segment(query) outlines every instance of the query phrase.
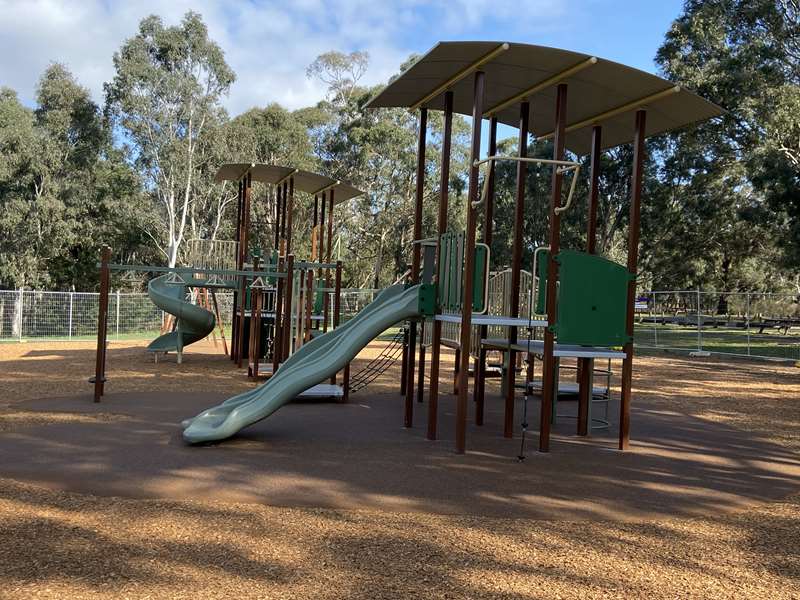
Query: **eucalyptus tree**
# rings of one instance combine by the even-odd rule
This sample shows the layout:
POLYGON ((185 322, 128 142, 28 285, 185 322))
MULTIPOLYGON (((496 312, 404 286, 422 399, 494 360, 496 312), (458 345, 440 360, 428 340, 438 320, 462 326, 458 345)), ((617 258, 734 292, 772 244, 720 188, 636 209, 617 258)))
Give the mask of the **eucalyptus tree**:
MULTIPOLYGON (((130 149, 133 161, 155 203, 156 213, 147 232, 170 265, 174 265, 194 212, 205 203, 195 203, 199 178, 206 174, 202 186, 212 185, 207 176, 213 169, 208 165, 219 160, 213 149, 215 138, 227 116, 220 103, 236 77, 226 62, 222 50, 208 35, 208 31, 199 14, 189 11, 178 26, 165 26, 160 17, 151 16, 141 20, 137 34, 126 41, 114 56, 115 76, 105 87, 107 112, 118 129, 119 136, 130 149)), ((225 195, 214 195, 215 202, 225 202, 225 195)))
POLYGON ((657 62, 667 77, 722 105, 728 111, 721 117, 673 136, 663 156, 664 178, 683 210, 684 223, 692 227, 673 231, 684 238, 682 253, 677 240, 671 245, 678 250, 675 260, 695 264, 696 285, 713 285, 727 289, 764 287, 775 288, 798 272, 800 254, 796 250, 800 237, 800 173, 794 160, 800 147, 800 113, 797 108, 800 79, 800 13, 796 0, 688 0, 680 17, 673 24, 657 54, 657 62))

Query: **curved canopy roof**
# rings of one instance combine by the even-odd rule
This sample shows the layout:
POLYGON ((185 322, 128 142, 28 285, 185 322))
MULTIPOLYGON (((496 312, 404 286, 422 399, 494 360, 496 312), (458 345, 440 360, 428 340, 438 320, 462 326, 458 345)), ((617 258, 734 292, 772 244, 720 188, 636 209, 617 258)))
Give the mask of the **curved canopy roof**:
POLYGON ((321 193, 323 191, 335 190, 334 201, 337 204, 362 195, 364 192, 348 184, 326 176, 295 168, 257 163, 229 163, 221 165, 214 178, 218 182, 229 180, 237 181, 250 172, 253 181, 271 184, 276 184, 293 177, 295 190, 311 194, 321 193))
POLYGON ((474 42, 441 42, 400 75, 368 103, 368 107, 394 107, 444 109, 444 92, 452 89, 454 112, 472 116, 473 79, 470 75, 479 69, 485 73, 484 117, 496 116, 501 123, 519 127, 520 102, 527 98, 530 102, 529 131, 539 138, 547 137, 554 128, 556 86, 560 83, 568 83, 566 147, 577 154, 587 154, 591 147, 591 129, 594 124, 603 125, 602 146, 608 148, 632 141, 634 132, 632 112, 641 107, 648 108, 646 135, 650 136, 672 130, 722 114, 723 110, 714 104, 655 75, 591 55, 535 45, 486 41, 474 42))

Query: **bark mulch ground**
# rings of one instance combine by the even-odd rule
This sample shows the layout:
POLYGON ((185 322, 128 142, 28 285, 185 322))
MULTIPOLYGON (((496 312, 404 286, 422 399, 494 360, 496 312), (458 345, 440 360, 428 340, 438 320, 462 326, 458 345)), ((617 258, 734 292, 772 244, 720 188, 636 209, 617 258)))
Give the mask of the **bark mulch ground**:
MULTIPOLYGON (((631 522, 507 519, 452 515, 280 507, 214 502, 135 500, 54 491, 0 478, 0 598, 429 598, 603 598, 607 597, 694 598, 800 598, 800 495, 737 512, 702 518, 658 518, 631 522)), ((675 411, 734 426, 795 452, 800 450, 796 428, 800 420, 800 371, 776 365, 667 358, 640 358, 635 375, 635 395, 666 411, 675 411)), ((25 411, 25 400, 87 393, 93 360, 91 344, 46 344, 0 345, 0 386, 5 391, 0 423, 11 432, 52 420, 121 418, 110 413, 82 415, 25 411)), ((233 393, 251 386, 209 347, 206 353, 187 353, 185 364, 154 363, 141 352, 141 345, 111 345, 108 386, 114 391, 217 390, 233 393)), ((381 386, 396 386, 397 372, 382 377, 381 386)))

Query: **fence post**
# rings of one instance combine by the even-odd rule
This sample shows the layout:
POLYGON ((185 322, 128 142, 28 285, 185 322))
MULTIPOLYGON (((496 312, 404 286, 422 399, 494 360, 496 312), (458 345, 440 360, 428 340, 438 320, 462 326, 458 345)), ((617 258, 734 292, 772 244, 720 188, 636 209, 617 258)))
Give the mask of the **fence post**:
POLYGON ((746 303, 745 320, 747 343, 747 353, 749 357, 751 354, 751 350, 750 327, 750 292, 746 292, 746 303))
POLYGON ((22 288, 20 288, 19 291, 17 318, 18 320, 18 338, 19 342, 22 342, 23 334, 22 332, 23 326, 24 298, 23 293, 24 293, 22 288))
POLYGON ((657 349, 658 345, 658 336, 659 314, 657 310, 657 294, 653 292, 652 294, 653 300, 653 312, 656 314, 653 320, 654 330, 654 345, 657 349))
POLYGON ((697 325, 697 332, 698 346, 697 350, 702 352, 702 330, 701 313, 700 315, 701 307, 700 305, 701 299, 699 286, 696 291, 697 325))
POLYGON ((118 289, 116 293, 116 336, 118 340, 119 338, 120 314, 120 298, 121 300, 120 290, 118 289))
POLYGON ((69 304, 68 327, 68 339, 71 340, 72 336, 73 312, 73 298, 74 292, 70 291, 69 294, 69 304))

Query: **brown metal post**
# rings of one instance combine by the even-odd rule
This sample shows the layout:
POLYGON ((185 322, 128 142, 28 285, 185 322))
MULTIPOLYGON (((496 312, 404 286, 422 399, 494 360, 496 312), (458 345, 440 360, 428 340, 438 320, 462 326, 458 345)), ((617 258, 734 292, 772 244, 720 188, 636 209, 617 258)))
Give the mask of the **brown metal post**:
MULTIPOLYGON (((418 371, 417 384, 417 401, 422 402, 424 398, 425 363, 426 359, 426 350, 424 344, 420 342, 419 349, 418 371)), ((424 328, 425 324, 423 322, 422 327, 422 331, 420 334, 421 339, 424 334, 424 328)))
POLYGON ((400 390, 401 396, 405 396, 407 379, 406 374, 408 350, 408 329, 403 329, 403 339, 402 344, 403 344, 401 356, 401 367, 400 390))
POLYGON ((281 211, 280 190, 280 186, 273 186, 273 191, 272 189, 275 210, 274 219, 275 234, 274 249, 280 253, 280 243, 281 211))
MULTIPOLYGON (((632 181, 631 186, 632 193, 629 223, 629 236, 627 268, 630 273, 636 276, 638 268, 638 258, 640 231, 641 198, 643 183, 643 168, 645 152, 646 120, 646 110, 642 109, 636 111, 632 181)), ((634 344, 630 340, 624 347, 625 356, 622 371, 620 413, 619 450, 625 450, 629 447, 631 399, 634 344)), ((626 316, 626 332, 631 340, 634 334, 634 319, 636 288, 636 280, 632 279, 628 285, 626 316)))
MULTIPOLYGON (((242 259, 241 254, 242 248, 242 244, 241 240, 242 236, 243 194, 243 181, 239 180, 237 186, 237 211, 235 235, 235 239, 238 243, 236 261, 236 270, 242 269, 242 259)), ((238 321, 239 317, 237 311, 240 299, 240 295, 237 289, 233 291, 233 311, 231 333, 231 348, 230 359, 236 362, 238 342, 238 321)))
MULTIPOLYGON (((331 240, 333 236, 333 190, 331 190, 329 195, 328 204, 328 220, 326 224, 325 219, 325 192, 322 193, 322 224, 323 230, 327 225, 327 247, 322 243, 320 243, 320 262, 331 262, 331 251, 332 247, 331 240), (323 251, 325 251, 325 255, 323 257, 323 251)), ((327 291, 322 298, 322 331, 328 331, 328 320, 330 317, 330 297, 327 291)), ((325 269, 325 289, 330 289, 331 285, 331 275, 329 269, 325 269)))
MULTIPOLYGON (((527 174, 527 163, 521 161, 517 163, 515 212, 511 267, 512 273, 510 307, 511 317, 519 317, 519 300, 521 281, 521 270, 524 229, 525 199, 525 190, 527 174)), ((510 345, 507 358, 504 433, 505 438, 513 438, 516 362, 516 353, 510 347, 517 343, 518 335, 518 327, 509 327, 509 339, 510 345)), ((530 106, 529 102, 525 101, 520 104, 520 112, 518 146, 518 157, 527 158, 528 130, 530 106)))
MULTIPOLYGON (((548 325, 544 332, 543 365, 543 390, 541 403, 539 447, 539 452, 548 452, 553 404, 558 392, 554 388, 556 363, 554 355, 554 333, 551 328, 555 325, 557 317, 556 295, 558 272, 558 266, 554 259, 560 248, 560 214, 555 211, 560 204, 561 199, 563 176, 557 167, 553 165, 549 216, 550 240, 550 258, 547 271, 546 306, 548 325)), ((554 148, 553 160, 564 160, 566 115, 567 85, 562 83, 557 88, 554 148)))
MULTIPOLYGON (((273 345, 273 374, 277 371, 282 359, 284 321, 282 312, 283 306, 283 298, 284 292, 287 288, 283 278, 277 278, 277 287, 275 304, 274 308, 273 345)), ((277 270, 280 271, 284 264, 283 260, 279 258, 276 265, 277 270)))
POLYGON ((282 197, 281 208, 282 213, 281 220, 281 238, 284 244, 284 252, 288 255, 289 253, 286 249, 285 243, 287 235, 287 216, 288 194, 288 182, 284 181, 281 186, 281 193, 282 197))
MULTIPOLYGON (((487 350, 479 343, 479 353, 475 368, 475 424, 482 427, 484 421, 487 350)), ((483 242, 491 248, 493 237, 493 214, 495 195, 495 163, 492 161, 487 177, 489 177, 483 229, 483 242)), ((488 154, 492 156, 497 154, 497 132, 498 120, 496 116, 492 116, 490 120, 490 126, 488 148, 488 154)), ((486 325, 480 325, 479 333, 481 341, 486 338, 488 329, 486 325)))
MULTIPOLYGON (((439 205, 437 225, 437 242, 435 256, 434 280, 438 283, 438 275, 442 259, 440 243, 441 237, 446 231, 447 225, 448 201, 453 109, 453 91, 446 91, 444 98, 444 125, 442 141, 439 205)), ((438 395, 441 352, 442 322, 438 320, 433 320, 432 325, 431 358, 427 434, 429 440, 437 439, 438 413, 438 395)))
MULTIPOLYGON (((602 129, 600 125, 595 125, 592 130, 592 146, 590 162, 591 167, 590 174, 589 199, 587 214, 587 238, 586 243, 587 253, 592 254, 596 253, 596 237, 599 184, 600 160, 602 149, 602 129)), ((593 397, 592 382, 594 360, 590 358, 578 358, 578 378, 579 392, 577 430, 577 434, 581 436, 587 436, 590 430, 589 415, 589 408, 593 397)))
MULTIPOLYGON (((328 224, 332 219, 331 211, 327 211, 327 199, 326 192, 322 192, 322 197, 321 206, 322 204, 320 227, 320 251, 319 258, 320 262, 324 262, 326 231, 328 224)), ((329 312, 329 296, 326 292, 323 298, 323 332, 327 332, 328 328, 329 312)), ((325 282, 325 288, 329 287, 329 282, 326 269, 325 282)))
POLYGON ((293 320, 292 309, 292 304, 294 268, 294 255, 288 255, 286 265, 286 269, 285 300, 283 323, 282 350, 281 355, 284 361, 289 355, 289 351, 291 340, 292 318, 293 320))
POLYGON ((109 266, 111 251, 110 247, 104 245, 101 252, 100 283, 96 356, 96 366, 94 382, 94 402, 100 402, 100 398, 104 392, 106 355, 107 329, 108 304, 109 300, 110 275, 109 266))
POLYGON ((456 411, 456 452, 465 453, 465 444, 467 413, 468 376, 469 370, 474 273, 477 211, 473 204, 479 200, 479 191, 478 186, 479 168, 474 164, 480 155, 481 130, 483 110, 485 72, 477 71, 474 77, 472 139, 470 162, 469 190, 466 200, 467 217, 464 256, 463 288, 460 345, 461 353, 460 360, 458 393, 456 411))
MULTIPOLYGON (((423 107, 420 111, 418 138, 416 178, 416 187, 413 234, 415 240, 419 240, 421 236, 422 216, 422 205, 424 192, 425 170, 425 154, 427 130, 427 109, 423 107)), ((413 409, 415 366, 417 335, 417 321, 409 320, 409 337, 408 356, 406 364, 406 374, 407 380, 405 388, 404 427, 413 427, 413 409)), ((421 256, 421 246, 415 242, 412 246, 411 284, 418 284, 421 256)))
POLYGON ((287 240, 286 244, 287 248, 287 254, 292 252, 292 242, 293 220, 294 196, 294 177, 290 177, 289 182, 287 217, 287 240))
MULTIPOLYGON (((250 287, 251 303, 251 310, 248 346, 248 375, 253 378, 257 378, 258 372, 257 341, 257 327, 261 325, 257 321, 257 315, 261 316, 258 308, 259 296, 259 290, 250 287)), ((253 262, 253 270, 258 270, 259 259, 256 257, 253 262)))
POLYGON ((596 253, 597 221, 599 186, 599 177, 601 165, 602 143, 602 127, 599 125, 595 125, 592 130, 592 146, 590 162, 590 180, 589 201, 587 219, 587 252, 591 254, 596 253))
POLYGON ((303 337, 304 342, 310 341, 311 337, 312 314, 313 304, 312 291, 314 278, 312 269, 308 269, 306 272, 306 281, 305 285, 306 289, 305 294, 305 323, 304 327, 305 329, 303 337))
MULTIPOLYGON (((246 259, 249 240, 250 206, 251 184, 251 175, 248 171, 242 182, 243 188, 242 215, 241 232, 239 250, 239 260, 240 264, 239 269, 243 269, 246 259)), ((240 294, 239 305, 240 311, 237 330, 237 351, 236 360, 238 369, 242 367, 244 350, 245 315, 246 309, 246 277, 242 276, 240 284, 240 294)))
MULTIPOLYGON (((341 286, 342 264, 341 260, 337 260, 336 265, 334 281, 334 295, 333 302, 334 300, 333 315, 333 328, 335 329, 339 326, 341 309, 341 286)), ((336 384, 337 379, 337 375, 335 372, 331 377, 331 384, 336 384)), ((347 366, 349 367, 349 362, 347 366)))

